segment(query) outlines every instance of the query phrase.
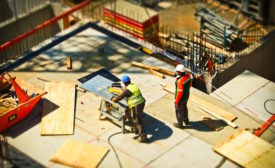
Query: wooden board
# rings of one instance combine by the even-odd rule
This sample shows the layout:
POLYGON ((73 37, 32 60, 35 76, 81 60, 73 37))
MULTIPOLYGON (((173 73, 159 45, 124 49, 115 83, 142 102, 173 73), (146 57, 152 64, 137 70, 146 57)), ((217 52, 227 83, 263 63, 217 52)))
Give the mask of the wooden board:
POLYGON ((66 58, 66 63, 67 69, 72 69, 72 63, 71 58, 72 57, 68 56, 66 58))
POLYGON ((168 70, 160 68, 154 66, 150 66, 145 64, 133 61, 131 64, 132 66, 137 67, 148 70, 151 69, 160 73, 170 76, 174 77, 175 76, 175 72, 168 70))
POLYGON ((161 73, 158 72, 151 69, 149 69, 149 72, 154 75, 163 79, 166 77, 161 73))
POLYGON ((215 113, 229 121, 232 121, 236 119, 237 117, 233 114, 228 112, 222 108, 216 105, 211 103, 212 102, 206 101, 208 100, 201 97, 195 96, 194 97, 191 93, 190 95, 190 100, 203 107, 210 111, 214 112, 215 113))
POLYGON ((237 128, 238 126, 232 122, 228 120, 225 119, 219 115, 212 111, 211 111, 208 109, 194 102, 192 102, 194 106, 195 106, 206 112, 215 117, 218 119, 222 120, 230 126, 234 128, 237 128))
POLYGON ((226 140, 222 142, 221 142, 213 147, 213 150, 223 155, 233 161, 244 167, 274 168, 275 166, 275 160, 274 158, 275 154, 275 150, 273 145, 254 135, 244 130, 241 130, 236 133, 232 135, 226 140))
POLYGON ((49 93, 44 97, 45 99, 43 105, 43 109, 41 125, 40 134, 43 135, 60 135, 73 134, 74 118, 75 96, 75 84, 70 82, 48 82, 46 83, 45 84, 45 90, 49 93))
POLYGON ((97 146, 90 144, 86 144, 81 142, 70 140, 66 140, 65 142, 57 151, 51 158, 50 161, 62 164, 73 167, 90 168, 97 167, 109 150, 109 149, 105 147, 97 146))

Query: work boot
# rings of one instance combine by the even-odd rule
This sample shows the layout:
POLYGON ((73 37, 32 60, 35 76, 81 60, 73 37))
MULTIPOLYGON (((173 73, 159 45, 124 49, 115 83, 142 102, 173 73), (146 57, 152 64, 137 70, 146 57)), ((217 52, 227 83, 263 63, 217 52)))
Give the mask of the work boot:
POLYGON ((186 120, 184 121, 185 125, 186 126, 190 124, 189 120, 186 120))
POLYGON ((178 123, 174 123, 173 126, 177 128, 183 129, 184 128, 182 124, 178 123))
POLYGON ((134 127, 133 126, 132 131, 133 133, 137 135, 138 133, 138 129, 134 127))
POLYGON ((138 142, 142 143, 146 143, 147 141, 147 135, 144 133, 142 133, 138 138, 138 142))

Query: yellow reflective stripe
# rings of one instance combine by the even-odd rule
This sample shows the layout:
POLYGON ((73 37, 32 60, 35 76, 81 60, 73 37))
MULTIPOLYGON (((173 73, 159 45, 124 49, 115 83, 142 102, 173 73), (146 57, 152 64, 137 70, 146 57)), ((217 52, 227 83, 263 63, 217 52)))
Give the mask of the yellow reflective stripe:
POLYGON ((130 101, 137 98, 141 96, 141 94, 138 95, 133 97, 130 97, 128 100, 130 101))
POLYGON ((131 108, 140 104, 144 102, 145 100, 146 99, 142 98, 140 99, 134 103, 133 104, 129 103, 128 102, 129 108, 131 108))

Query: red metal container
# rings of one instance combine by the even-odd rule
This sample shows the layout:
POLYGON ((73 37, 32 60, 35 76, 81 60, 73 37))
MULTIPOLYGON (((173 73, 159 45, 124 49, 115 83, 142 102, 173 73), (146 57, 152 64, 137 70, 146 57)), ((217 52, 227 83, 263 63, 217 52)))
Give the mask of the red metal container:
POLYGON ((41 97, 47 93, 47 92, 41 90, 29 84, 25 81, 17 79, 21 82, 18 83, 21 84, 25 86, 26 87, 21 88, 15 80, 15 78, 11 78, 12 77, 8 74, 6 74, 10 77, 9 79, 4 78, 4 74, 2 74, 0 79, 0 83, 4 83, 3 82, 4 79, 10 82, 12 85, 17 95, 19 104, 15 107, 7 111, 0 114, 0 132, 2 132, 22 120, 28 116, 30 112, 35 106, 41 98, 41 97), (23 89, 27 90, 31 94, 35 94, 35 96, 31 98, 23 89), (36 91, 37 93, 32 92, 32 91, 36 91))

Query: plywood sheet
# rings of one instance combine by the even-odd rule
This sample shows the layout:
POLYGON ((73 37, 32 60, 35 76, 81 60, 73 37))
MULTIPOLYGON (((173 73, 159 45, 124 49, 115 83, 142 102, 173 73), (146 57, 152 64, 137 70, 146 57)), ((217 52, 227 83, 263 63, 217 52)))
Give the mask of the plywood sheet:
POLYGON ((47 82, 45 85, 45 89, 48 93, 45 97, 45 99, 43 105, 43 109, 41 125, 40 134, 43 135, 60 135, 73 134, 74 118, 75 96, 75 84, 71 82, 47 82))
POLYGON ((86 144, 81 142, 70 140, 66 140, 64 144, 60 147, 50 160, 54 162, 62 164, 73 167, 90 168, 97 167, 98 165, 107 153, 109 149, 105 147, 97 146, 90 144, 86 144))
POLYGON ((231 136, 226 140, 214 146, 214 150, 219 153, 242 166, 247 167, 267 167, 265 168, 271 167, 269 168, 275 167, 275 162, 274 155, 275 151, 274 146, 270 144, 262 139, 244 130, 241 130, 231 136))

